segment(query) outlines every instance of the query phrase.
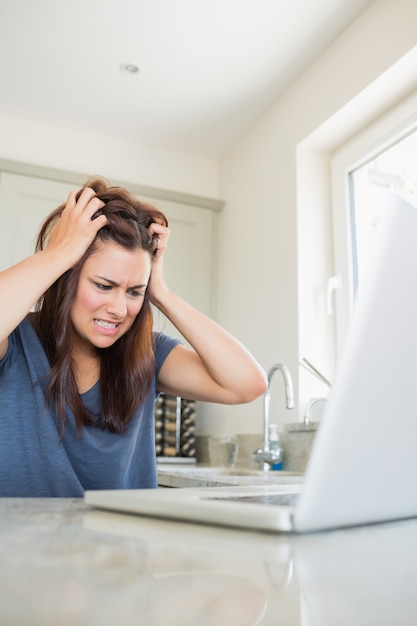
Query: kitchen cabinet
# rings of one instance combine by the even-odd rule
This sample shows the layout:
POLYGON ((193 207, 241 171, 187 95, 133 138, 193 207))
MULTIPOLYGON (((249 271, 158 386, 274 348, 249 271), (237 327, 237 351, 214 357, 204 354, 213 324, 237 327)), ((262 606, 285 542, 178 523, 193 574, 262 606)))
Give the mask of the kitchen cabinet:
POLYGON ((0 233, 0 270, 5 269, 23 259, 34 251, 36 238, 39 227, 45 216, 64 201, 74 186, 67 183, 46 180, 33 177, 1 172, 0 177, 0 218, 2 226, 0 233))

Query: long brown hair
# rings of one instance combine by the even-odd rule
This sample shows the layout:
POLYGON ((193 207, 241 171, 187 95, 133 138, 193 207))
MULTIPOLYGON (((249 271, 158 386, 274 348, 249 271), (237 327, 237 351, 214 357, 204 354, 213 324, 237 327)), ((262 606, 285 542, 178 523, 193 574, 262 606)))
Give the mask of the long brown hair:
MULTIPOLYGON (((155 368, 152 334, 153 319, 148 292, 145 292, 144 303, 132 326, 121 338, 110 347, 97 350, 100 363, 101 415, 91 415, 81 400, 77 388, 72 358, 73 327, 70 318, 70 312, 76 293, 81 269, 86 260, 94 251, 98 241, 112 241, 130 250, 143 249, 149 252, 152 259, 156 250, 156 240, 149 235, 148 227, 157 220, 167 225, 167 218, 153 206, 143 203, 122 187, 110 187, 104 179, 96 177, 89 180, 77 194, 77 199, 85 187, 93 188, 98 198, 104 202, 104 207, 97 212, 106 215, 108 222, 97 234, 94 240, 78 263, 57 279, 35 305, 34 326, 44 347, 51 366, 46 394, 47 402, 54 401, 62 423, 62 434, 66 423, 66 403, 75 415, 77 431, 80 435, 84 425, 92 425, 118 434, 125 430, 136 409, 144 400, 150 388, 155 368)), ((48 235, 65 207, 65 202, 52 212, 42 224, 37 240, 36 251, 42 250, 47 246, 48 235)))

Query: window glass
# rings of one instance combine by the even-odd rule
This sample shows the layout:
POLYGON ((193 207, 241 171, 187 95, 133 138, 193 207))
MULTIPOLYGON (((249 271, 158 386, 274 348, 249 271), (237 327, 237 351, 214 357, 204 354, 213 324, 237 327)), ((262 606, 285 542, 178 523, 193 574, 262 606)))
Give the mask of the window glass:
POLYGON ((417 205, 417 170, 415 165, 417 150, 417 130, 413 132, 379 154, 371 160, 353 170, 349 175, 350 203, 352 230, 352 269, 354 280, 354 293, 366 280, 366 276, 369 259, 372 254, 373 244, 381 214, 382 198, 390 191, 394 191, 402 195, 417 205))

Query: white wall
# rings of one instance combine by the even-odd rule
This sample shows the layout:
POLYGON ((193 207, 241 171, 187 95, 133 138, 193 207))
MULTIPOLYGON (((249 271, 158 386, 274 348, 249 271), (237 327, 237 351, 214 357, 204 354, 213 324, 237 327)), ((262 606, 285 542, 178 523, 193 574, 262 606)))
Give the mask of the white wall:
POLYGON ((114 137, 86 133, 66 128, 39 124, 33 120, 0 116, 0 159, 4 159, 83 174, 87 176, 98 174, 111 180, 124 181, 135 184, 166 189, 196 195, 218 198, 218 164, 216 160, 203 157, 170 151, 126 141, 114 137))
MULTIPOLYGON (((331 151, 349 135, 399 97, 416 87, 417 3, 413 0, 376 0, 329 46, 220 161, 220 196, 227 202, 220 218, 220 268, 218 291, 219 321, 237 335, 249 346, 267 370, 275 361, 284 362, 289 366, 300 394, 298 411, 287 411, 284 406, 283 385, 279 378, 273 384, 272 418, 280 424, 299 419, 309 396, 323 393, 323 386, 298 367, 298 359, 304 356, 326 369, 332 367, 332 323, 322 314, 326 279, 332 274, 332 251, 328 241, 330 229, 328 162, 331 151)), ((216 407, 210 411, 216 430, 223 432, 260 432, 262 425, 262 406, 259 400, 251 405, 239 407, 216 407)))

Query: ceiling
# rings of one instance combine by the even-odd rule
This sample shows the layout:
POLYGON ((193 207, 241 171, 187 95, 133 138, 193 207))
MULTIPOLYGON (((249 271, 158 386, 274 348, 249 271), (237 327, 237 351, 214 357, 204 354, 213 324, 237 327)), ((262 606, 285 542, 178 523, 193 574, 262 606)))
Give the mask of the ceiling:
POLYGON ((363 0, 0 0, 0 115, 29 118, 35 121, 129 139, 133 141, 203 156, 217 157, 242 134, 285 88, 370 1, 363 0), (140 70, 133 74, 120 70, 124 63, 136 64, 140 70))

